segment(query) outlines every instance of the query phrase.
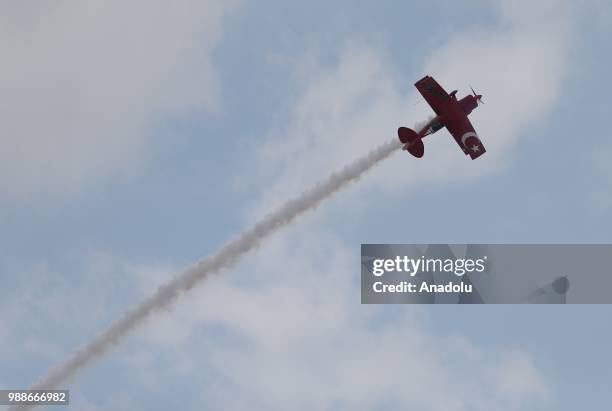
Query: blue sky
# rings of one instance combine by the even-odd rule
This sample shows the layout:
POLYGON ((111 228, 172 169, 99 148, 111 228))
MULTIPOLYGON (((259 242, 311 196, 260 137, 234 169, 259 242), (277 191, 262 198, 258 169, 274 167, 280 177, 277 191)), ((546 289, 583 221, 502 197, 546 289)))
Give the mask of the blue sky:
POLYGON ((610 5, 594 0, 579 8, 570 2, 470 1, 460 4, 444 2, 218 2, 179 1, 171 10, 163 2, 48 2, 44 5, 6 4, 0 5, 0 43, 6 54, 1 70, 0 142, 0 270, 5 286, 0 291, 0 387, 30 385, 121 314, 189 264, 214 251, 271 208, 393 136, 398 125, 413 125, 431 112, 411 86, 422 74, 433 74, 445 88, 466 94, 470 84, 485 97, 471 119, 489 152, 476 162, 467 161, 444 130, 430 138, 422 161, 398 153, 373 172, 261 246, 234 269, 203 284, 70 381, 74 409, 162 409, 176 405, 179 393, 186 409, 340 409, 344 408, 442 410, 516 409, 533 410, 607 409, 612 335, 606 325, 612 312, 607 306, 527 307, 364 307, 359 304, 357 253, 362 242, 383 243, 553 242, 566 243, 611 242, 612 146, 606 126, 610 111, 610 5))

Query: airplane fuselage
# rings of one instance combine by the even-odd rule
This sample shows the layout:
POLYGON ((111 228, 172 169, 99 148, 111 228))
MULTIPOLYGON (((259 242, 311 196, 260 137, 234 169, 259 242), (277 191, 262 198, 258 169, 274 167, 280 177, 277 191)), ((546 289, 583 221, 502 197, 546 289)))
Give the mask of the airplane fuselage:
MULTIPOLYGON (((456 91, 453 91, 450 95, 457 104, 457 108, 466 115, 469 115, 478 105, 477 98, 472 95, 468 95, 458 101, 455 96, 456 91)), ((421 138, 434 133, 443 128, 444 128, 444 120, 441 115, 437 115, 426 123, 417 133, 421 138)))

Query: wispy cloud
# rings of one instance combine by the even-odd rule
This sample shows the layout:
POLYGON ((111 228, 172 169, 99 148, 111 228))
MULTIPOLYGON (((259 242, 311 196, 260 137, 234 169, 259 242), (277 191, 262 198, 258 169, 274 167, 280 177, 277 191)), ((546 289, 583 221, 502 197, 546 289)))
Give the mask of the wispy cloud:
POLYGON ((300 187, 319 178, 321 174, 377 141, 394 136, 399 125, 410 125, 432 113, 427 104, 413 105, 420 98, 412 88, 406 93, 406 77, 410 78, 409 85, 425 74, 433 74, 448 91, 458 88, 460 95, 469 93, 469 84, 484 94, 485 105, 474 111, 470 118, 489 151, 475 163, 468 162, 445 130, 425 139, 425 158, 419 161, 401 156, 391 160, 370 177, 359 189, 375 186, 392 191, 415 185, 465 181, 496 172, 513 160, 518 145, 529 145, 531 136, 529 129, 541 122, 554 106, 570 62, 569 57, 574 29, 570 7, 567 2, 537 5, 531 3, 504 1, 491 6, 495 14, 496 24, 487 26, 472 25, 452 33, 447 42, 428 53, 422 64, 422 73, 401 72, 383 41, 363 41, 361 36, 347 40, 345 48, 336 52, 337 65, 312 63, 316 51, 309 50, 309 72, 300 66, 301 91, 293 108, 289 120, 281 124, 253 149, 256 165, 251 184, 263 187, 263 197, 252 213, 256 215, 271 204, 277 204, 300 187))
POLYGON ((218 108, 220 90, 211 54, 221 38, 225 16, 235 8, 237 2, 209 0, 201 2, 188 0, 174 3, 171 8, 159 1, 44 2, 33 5, 11 2, 0 5, 0 46, 3 51, 3 62, 0 66, 0 86, 3 95, 0 107, 0 180, 1 202, 34 202, 65 197, 76 193, 85 186, 112 177, 130 175, 139 171, 155 151, 160 142, 152 131, 162 118, 193 112, 205 113, 218 108))
POLYGON ((214 337, 200 340, 202 353, 199 365, 217 375, 214 386, 204 386, 202 397, 216 408, 235 409, 352 409, 411 408, 432 410, 511 410, 535 404, 544 409, 549 389, 533 360, 525 352, 482 347, 458 335, 433 335, 426 327, 427 313, 415 307, 363 306, 359 304, 359 283, 355 263, 358 259, 354 247, 348 246, 326 230, 307 224, 302 224, 276 238, 229 277, 208 285, 190 311, 206 328, 217 330, 214 337))

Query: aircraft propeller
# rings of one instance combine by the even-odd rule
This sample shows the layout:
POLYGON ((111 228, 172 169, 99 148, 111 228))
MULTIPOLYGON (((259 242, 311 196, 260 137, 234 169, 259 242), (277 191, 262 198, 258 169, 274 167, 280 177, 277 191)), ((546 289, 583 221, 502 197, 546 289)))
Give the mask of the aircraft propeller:
POLYGON ((476 97, 478 103, 480 104, 484 104, 484 102, 482 100, 482 95, 478 95, 470 85, 470 88, 474 96, 475 97, 476 97))

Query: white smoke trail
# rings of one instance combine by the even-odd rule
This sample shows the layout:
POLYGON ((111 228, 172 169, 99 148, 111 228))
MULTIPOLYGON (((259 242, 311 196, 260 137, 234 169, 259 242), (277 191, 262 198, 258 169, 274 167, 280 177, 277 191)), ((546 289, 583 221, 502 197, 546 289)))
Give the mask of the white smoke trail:
POLYGON ((414 131, 419 132, 421 128, 422 128, 430 121, 437 116, 435 115, 430 115, 427 119, 416 123, 414 127, 414 131))
POLYGON ((366 172, 396 151, 402 145, 396 138, 371 151, 365 156, 345 166, 341 171, 334 173, 325 180, 295 198, 288 201, 221 248, 217 253, 198 262, 189 268, 181 275, 165 285, 160 286, 154 294, 126 313, 92 341, 76 352, 67 360, 52 369, 41 381, 34 385, 30 389, 54 389, 72 377, 75 373, 97 357, 103 354, 112 346, 118 342, 153 313, 172 304, 180 294, 189 290, 209 275, 232 266, 245 254, 258 245, 261 241, 305 212, 316 207, 324 200, 348 184, 356 180, 366 172))

